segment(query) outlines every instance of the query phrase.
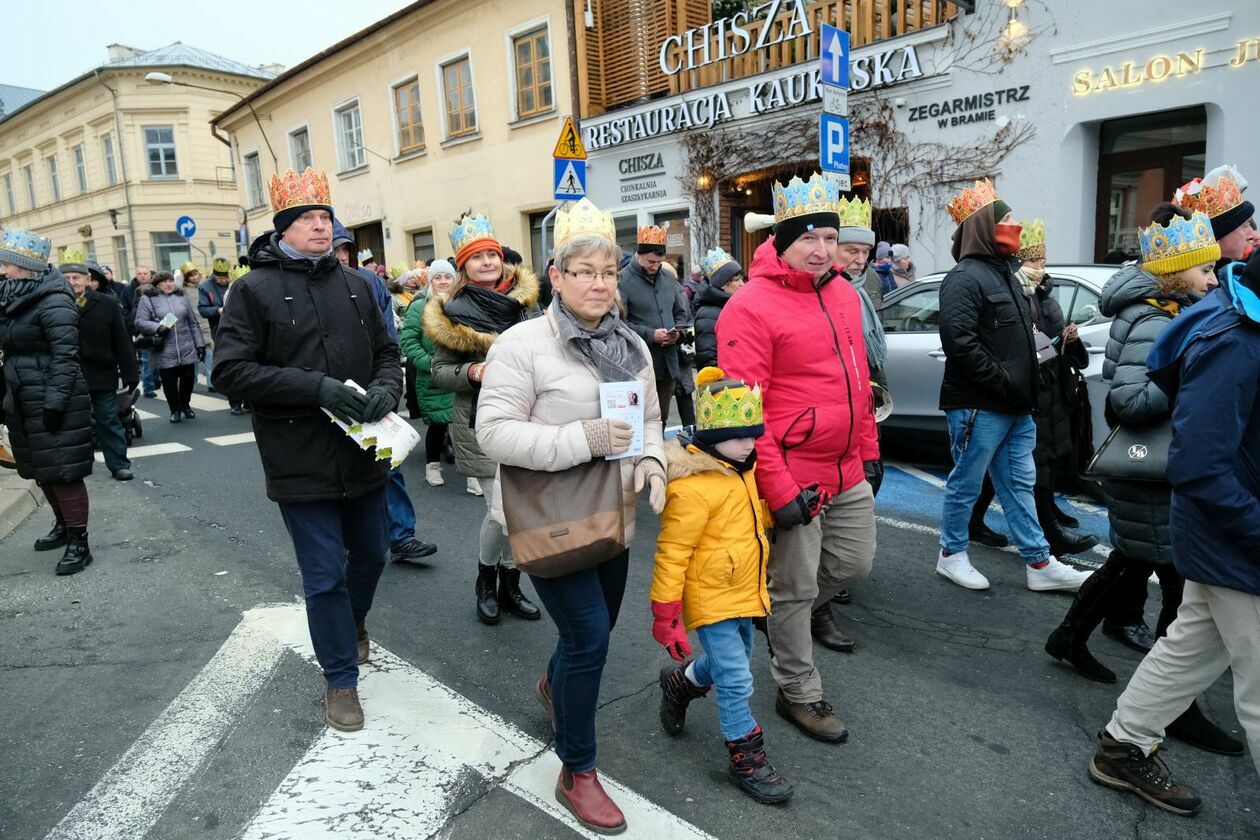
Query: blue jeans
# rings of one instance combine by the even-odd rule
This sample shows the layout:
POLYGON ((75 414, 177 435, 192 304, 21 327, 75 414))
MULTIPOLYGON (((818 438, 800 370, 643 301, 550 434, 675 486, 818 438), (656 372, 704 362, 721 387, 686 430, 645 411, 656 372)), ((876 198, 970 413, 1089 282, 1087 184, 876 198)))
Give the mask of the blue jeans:
POLYGON ((357 687, 358 678, 356 626, 363 622, 371 607, 377 584, 386 562, 387 542, 385 491, 384 487, 359 497, 337 501, 278 504, 293 543, 301 575, 312 645, 330 689, 357 687))
POLYGON ((551 578, 530 576, 539 599, 557 627, 559 638, 547 669, 554 707, 557 755, 565 766, 576 772, 586 772, 596 767, 596 745, 595 722, 600 684, 609 646, 609 635, 616 622, 625 589, 628 566, 627 550, 599 566, 564 576, 551 578))
POLYGON ((90 392, 91 397, 94 431, 107 468, 111 474, 123 469, 130 469, 131 464, 127 456, 127 447, 125 433, 118 415, 116 392, 112 390, 94 390, 90 392))
POLYGON ((1015 415, 975 409, 954 409, 946 411, 954 463, 946 484, 941 523, 941 549, 952 554, 966 551, 969 543, 969 520, 987 471, 991 476, 1015 544, 1026 563, 1033 564, 1049 558, 1049 547, 1036 516, 1033 491, 1036 475, 1033 453, 1036 441, 1036 427, 1031 415, 1015 415))
POLYGON ((405 483, 401 467, 391 469, 388 483, 386 487, 386 494, 389 524, 389 540, 391 546, 407 541, 415 537, 416 513, 405 483))
POLYGON ((207 389, 212 388, 211 375, 213 364, 213 346, 208 342, 205 348, 205 360, 197 362, 197 368, 205 374, 206 385, 207 389))
POLYGON ((697 628, 696 633, 705 651, 694 663, 693 673, 699 686, 716 686, 717 706, 722 734, 728 742, 748 736, 758 725, 750 710, 749 701, 753 693, 753 679, 750 668, 753 627, 751 618, 733 618, 697 628))
POLYGON ((150 354, 147 350, 138 353, 140 359, 141 377, 144 395, 150 395, 155 394, 160 385, 160 379, 158 370, 151 365, 150 354))

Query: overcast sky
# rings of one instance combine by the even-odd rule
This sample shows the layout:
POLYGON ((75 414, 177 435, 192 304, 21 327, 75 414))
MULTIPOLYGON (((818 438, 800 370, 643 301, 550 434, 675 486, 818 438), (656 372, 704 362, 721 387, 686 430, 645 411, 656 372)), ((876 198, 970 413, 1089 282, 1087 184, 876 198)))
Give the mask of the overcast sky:
POLYGON ((410 0, 305 0, 282 2, 271 0, 37 0, 4 0, 5 57, 0 64, 0 82, 48 91, 105 62, 109 43, 119 43, 150 50, 177 41, 251 65, 278 63, 290 67, 408 4, 410 0))

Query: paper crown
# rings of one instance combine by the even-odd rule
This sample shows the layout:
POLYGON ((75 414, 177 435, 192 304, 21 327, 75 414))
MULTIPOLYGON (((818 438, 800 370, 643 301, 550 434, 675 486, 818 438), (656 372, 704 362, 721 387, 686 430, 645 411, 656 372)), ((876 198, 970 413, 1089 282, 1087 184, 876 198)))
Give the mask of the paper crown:
POLYGON ((501 246, 495 237, 491 222, 483 214, 465 215, 456 227, 450 231, 450 242, 456 254, 456 264, 461 267, 467 258, 478 251, 484 246, 501 252, 501 246))
POLYGON ((85 252, 83 250, 75 248, 68 248, 63 250, 59 259, 59 265, 86 265, 87 259, 85 252))
POLYGON ((1154 223, 1139 232, 1139 240, 1142 268, 1152 274, 1159 275, 1172 274, 1207 263, 1215 263, 1220 257, 1220 247, 1213 234, 1209 217, 1201 211, 1196 211, 1189 220, 1174 214, 1167 227, 1154 223))
POLYGON ((652 245, 665 247, 667 243, 667 231, 669 224, 667 221, 663 226, 642 226, 638 228, 637 239, 637 243, 641 245, 652 245))
POLYGON ((364 249, 357 252, 357 259, 360 264, 374 258, 373 253, 370 249, 364 249))
POLYGON ((837 203, 840 220, 840 227, 852 227, 868 229, 872 229, 872 208, 870 202, 856 197, 851 199, 841 198, 837 203))
POLYGON ((273 175, 269 180, 269 192, 273 212, 276 213, 292 207, 311 205, 328 207, 331 213, 331 202, 328 178, 326 172, 314 170, 309 166, 300 174, 289 168, 281 175, 273 175))
POLYGON ((1038 219, 1030 221, 1021 221, 1020 248, 1016 256, 1023 260, 1034 260, 1045 259, 1046 253, 1044 224, 1043 220, 1038 219))
POLYGON ((973 187, 966 188, 957 196, 952 199, 948 206, 948 211, 955 223, 960 224, 976 212, 984 207, 997 201, 999 197, 988 177, 981 181, 976 181, 973 187))
POLYGON ((758 437, 764 433, 762 395, 760 386, 749 387, 741 381, 727 378, 725 373, 718 367, 705 367, 696 374, 696 427, 699 437, 711 442, 740 437, 758 437))
POLYGON ((227 275, 232 271, 232 266, 229 260, 223 257, 216 257, 212 263, 212 274, 227 275))
POLYGON ((40 271, 47 266, 51 248, 51 240, 35 233, 17 228, 6 228, 0 238, 0 263, 8 263, 34 271, 40 271))
POLYGON ((410 270, 407 264, 405 262, 401 263, 396 263, 394 266, 390 267, 388 272, 391 279, 396 279, 405 273, 410 270))
POLYGON ((717 270, 722 266, 734 262, 734 257, 721 248, 714 248, 702 257, 700 261, 700 267, 705 277, 712 277, 717 270))
POLYGON ((775 182, 772 187, 773 210, 776 223, 792 218, 819 213, 840 213, 840 192, 837 182, 824 178, 820 173, 814 173, 808 181, 803 181, 798 177, 793 177, 786 186, 775 182))
POLYGON ((232 281, 234 281, 239 279, 250 271, 250 266, 234 266, 229 269, 228 273, 232 281))
POLYGON ((1211 218, 1215 218, 1243 203, 1242 191, 1246 188, 1246 182, 1233 166, 1221 166, 1209 173, 1202 179, 1197 178, 1179 188, 1174 195, 1173 203, 1190 211, 1201 211, 1211 218))
POLYGON ((602 211, 587 198, 583 198, 568 209, 558 211, 555 224, 555 247, 558 249, 571 240, 580 237, 596 237, 616 243, 615 224, 610 213, 602 211))
POLYGON ((199 271, 195 264, 190 261, 186 261, 179 266, 180 272, 185 275, 191 271, 199 271))

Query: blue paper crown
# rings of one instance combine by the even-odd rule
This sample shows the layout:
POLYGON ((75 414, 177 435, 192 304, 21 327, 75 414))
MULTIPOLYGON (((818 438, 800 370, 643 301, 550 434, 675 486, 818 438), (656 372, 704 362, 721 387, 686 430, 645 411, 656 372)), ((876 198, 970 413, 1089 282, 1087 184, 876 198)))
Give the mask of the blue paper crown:
POLYGON ((1220 257, 1220 247, 1214 237, 1209 217, 1201 211, 1196 211, 1189 220, 1176 215, 1171 218, 1167 227, 1154 223, 1139 232, 1139 242, 1143 268, 1153 274, 1173 274, 1203 264, 1216 262, 1220 257))
POLYGON ((491 223, 485 216, 479 214, 464 217, 459 224, 450 233, 450 239, 452 247, 458 256, 469 245, 481 240, 496 240, 491 223))
POLYGON ((775 183, 772 188, 774 214, 776 223, 792 218, 818 213, 839 213, 840 190, 837 182, 827 179, 815 172, 808 181, 802 181, 799 177, 795 177, 786 185, 775 183))
POLYGON ((4 229, 0 242, 0 262, 6 262, 35 271, 41 270, 47 265, 51 250, 51 240, 32 232, 16 228, 4 229))
POLYGON ((721 248, 714 248, 702 257, 700 261, 700 266, 703 273, 706 277, 712 277, 715 271, 723 265, 733 261, 733 257, 721 248))

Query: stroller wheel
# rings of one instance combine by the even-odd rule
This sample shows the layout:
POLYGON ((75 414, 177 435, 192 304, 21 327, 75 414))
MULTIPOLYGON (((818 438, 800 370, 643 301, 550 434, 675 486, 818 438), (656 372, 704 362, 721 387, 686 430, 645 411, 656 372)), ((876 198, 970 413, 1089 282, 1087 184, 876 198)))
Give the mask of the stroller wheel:
POLYGON ((134 430, 129 435, 129 437, 142 438, 143 432, 141 421, 137 415, 134 420, 134 430))

